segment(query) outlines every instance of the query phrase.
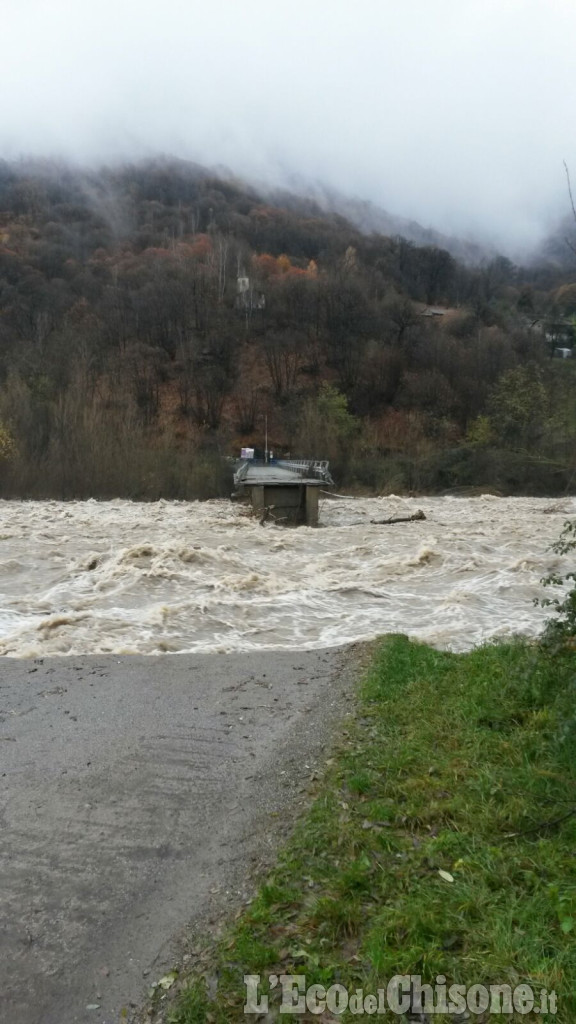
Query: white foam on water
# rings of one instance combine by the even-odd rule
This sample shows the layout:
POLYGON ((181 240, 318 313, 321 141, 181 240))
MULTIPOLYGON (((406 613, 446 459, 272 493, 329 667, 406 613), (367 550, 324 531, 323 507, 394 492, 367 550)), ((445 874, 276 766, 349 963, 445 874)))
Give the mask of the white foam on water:
POLYGON ((321 529, 262 526, 229 501, 136 503, 130 502, 0 502, 0 654, 22 657, 65 654, 199 652, 334 646, 388 632, 404 632, 440 647, 463 650, 491 637, 539 633, 547 615, 533 600, 544 594, 539 580, 552 570, 566 571, 572 564, 549 550, 567 518, 576 514, 575 499, 498 498, 489 494, 478 498, 382 498, 321 501, 321 529), (374 525, 369 520, 410 513, 422 508, 426 520, 390 525, 374 525))

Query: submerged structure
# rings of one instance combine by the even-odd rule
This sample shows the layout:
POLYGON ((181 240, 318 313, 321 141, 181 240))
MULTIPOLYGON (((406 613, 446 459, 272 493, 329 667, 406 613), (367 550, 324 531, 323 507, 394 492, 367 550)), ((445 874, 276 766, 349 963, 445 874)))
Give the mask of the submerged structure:
POLYGON ((261 523, 269 520, 287 525, 299 525, 318 526, 319 489, 333 485, 328 461, 308 460, 261 460, 248 457, 239 460, 234 473, 235 498, 249 501, 256 512, 261 512, 261 523))

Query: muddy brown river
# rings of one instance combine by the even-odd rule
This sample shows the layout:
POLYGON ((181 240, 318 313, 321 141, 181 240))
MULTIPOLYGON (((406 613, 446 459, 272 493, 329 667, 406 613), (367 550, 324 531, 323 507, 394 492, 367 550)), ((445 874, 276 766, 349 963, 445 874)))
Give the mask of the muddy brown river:
POLYGON ((539 579, 552 569, 561 570, 569 563, 549 550, 567 518, 576 513, 576 499, 484 497, 328 499, 321 502, 320 529, 261 526, 230 501, 133 503, 128 501, 40 502, 0 501, 0 654, 19 657, 103 653, 227 652, 285 648, 310 649, 338 645, 392 631, 406 633, 444 648, 464 650, 487 638, 540 632, 546 613, 532 603, 542 592, 539 579), (411 513, 422 508, 426 521, 385 526, 371 525, 370 520, 411 513))

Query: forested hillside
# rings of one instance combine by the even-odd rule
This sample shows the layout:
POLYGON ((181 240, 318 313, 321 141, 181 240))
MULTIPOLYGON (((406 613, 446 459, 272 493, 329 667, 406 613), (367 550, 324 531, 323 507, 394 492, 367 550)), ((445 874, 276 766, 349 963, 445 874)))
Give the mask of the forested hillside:
POLYGON ((3 496, 98 497, 207 497, 228 491, 224 456, 236 454, 241 444, 262 444, 266 416, 270 447, 277 453, 330 458, 339 486, 386 491, 454 490, 477 487, 512 492, 556 493, 576 487, 576 360, 551 358, 557 348, 571 349, 576 298, 576 257, 522 270, 500 256, 473 268, 459 263, 444 249, 359 231, 339 215, 325 213, 311 201, 285 193, 264 197, 243 183, 218 177, 190 163, 158 161, 89 173, 49 164, 0 164, 0 492, 3 496))

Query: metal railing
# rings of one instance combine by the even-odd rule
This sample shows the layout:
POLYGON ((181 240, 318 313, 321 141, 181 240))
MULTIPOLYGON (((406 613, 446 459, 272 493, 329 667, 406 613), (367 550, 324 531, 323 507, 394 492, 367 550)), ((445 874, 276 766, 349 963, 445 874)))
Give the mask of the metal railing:
POLYGON ((329 462, 326 460, 285 460, 277 460, 276 464, 280 465, 285 468, 294 470, 302 476, 316 477, 332 485, 333 483, 329 470, 329 462))
POLYGON ((329 462, 325 460, 285 459, 273 459, 267 462, 263 459, 250 459, 241 461, 234 473, 235 483, 240 483, 245 480, 251 466, 260 468, 267 467, 272 468, 276 466, 293 472, 303 478, 315 478, 321 480, 329 486, 333 486, 334 482, 329 471, 329 462))

